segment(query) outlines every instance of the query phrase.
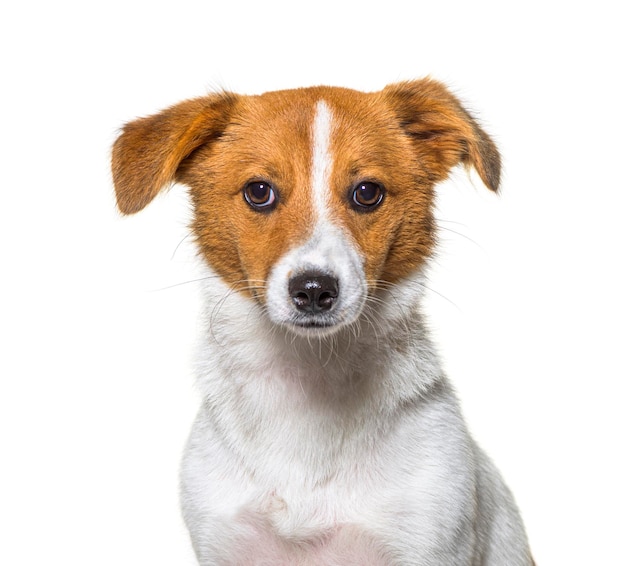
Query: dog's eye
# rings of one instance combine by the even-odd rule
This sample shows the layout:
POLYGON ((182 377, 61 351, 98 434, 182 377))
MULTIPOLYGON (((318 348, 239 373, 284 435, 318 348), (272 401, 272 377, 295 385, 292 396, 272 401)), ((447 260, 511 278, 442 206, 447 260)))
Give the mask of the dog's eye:
POLYGON ((257 210, 268 211, 274 208, 277 202, 277 199, 275 191, 269 183, 262 181, 255 181, 247 184, 243 192, 246 202, 253 208, 257 210))
POLYGON ((382 202, 384 195, 384 191, 381 185, 377 183, 368 181, 358 183, 352 190, 351 195, 352 202, 358 210, 366 211, 371 210, 378 206, 382 202))

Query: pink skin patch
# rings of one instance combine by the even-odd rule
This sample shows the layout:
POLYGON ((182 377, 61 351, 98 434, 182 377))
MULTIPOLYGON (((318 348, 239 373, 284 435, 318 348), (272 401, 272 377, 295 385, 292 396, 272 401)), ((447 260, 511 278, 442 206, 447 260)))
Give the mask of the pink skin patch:
POLYGON ((389 556, 385 559, 383 550, 375 538, 356 526, 352 525, 343 525, 330 529, 319 535, 303 539, 291 540, 279 537, 267 517, 259 513, 248 511, 240 515, 240 524, 249 534, 238 545, 238 553, 235 558, 237 566, 386 566, 390 564, 389 556))

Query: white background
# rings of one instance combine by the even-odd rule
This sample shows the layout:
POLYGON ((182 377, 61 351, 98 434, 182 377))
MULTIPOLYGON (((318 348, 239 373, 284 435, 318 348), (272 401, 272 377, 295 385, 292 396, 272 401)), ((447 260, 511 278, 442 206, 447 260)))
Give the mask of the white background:
POLYGON ((208 2, 11 2, 0 17, 1 96, 0 290, 0 563, 4 565, 194 565, 194 561, 177 506, 177 466, 197 402, 192 373, 198 294, 193 281, 196 272, 185 227, 190 215, 184 189, 178 186, 135 217, 121 218, 116 211, 108 164, 110 146, 123 122, 219 87, 247 93, 323 83, 374 91, 393 81, 431 75, 449 84, 498 142, 506 165, 502 193, 498 198, 460 172, 439 188, 443 246, 429 282, 432 291, 426 306, 436 338, 474 434, 501 468, 521 507, 538 565, 623 565, 626 519, 624 297, 626 101, 624 20, 617 1, 444 2, 208 2))

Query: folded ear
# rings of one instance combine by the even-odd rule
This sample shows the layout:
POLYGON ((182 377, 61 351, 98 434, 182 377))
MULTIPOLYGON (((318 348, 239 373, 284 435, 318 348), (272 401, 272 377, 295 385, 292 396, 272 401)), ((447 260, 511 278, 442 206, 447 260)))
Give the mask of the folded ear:
POLYGON ((198 148, 216 138, 222 133, 228 123, 229 117, 237 97, 227 92, 206 97, 189 100, 171 107, 155 115, 138 119, 127 124, 114 144, 112 152, 112 171, 118 206, 122 213, 129 214, 141 211, 164 188, 174 182, 177 171, 182 161, 198 148))
POLYGON ((494 143, 455 97, 441 83, 428 79, 388 85, 383 91, 400 120, 403 128, 412 139, 418 158, 433 182, 444 180, 451 168, 460 163, 474 167, 486 186, 493 191, 497 191, 500 179, 500 155, 494 143))

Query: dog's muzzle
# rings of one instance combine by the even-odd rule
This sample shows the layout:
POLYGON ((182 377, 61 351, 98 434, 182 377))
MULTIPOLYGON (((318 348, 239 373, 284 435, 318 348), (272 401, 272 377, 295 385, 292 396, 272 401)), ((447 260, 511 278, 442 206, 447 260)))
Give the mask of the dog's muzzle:
POLYGON ((272 321, 306 337, 327 335, 355 322, 359 317, 367 297, 367 289, 363 265, 364 261, 350 238, 336 227, 323 225, 302 245, 292 248, 273 266, 267 278, 267 290, 265 296, 267 314, 272 321))

